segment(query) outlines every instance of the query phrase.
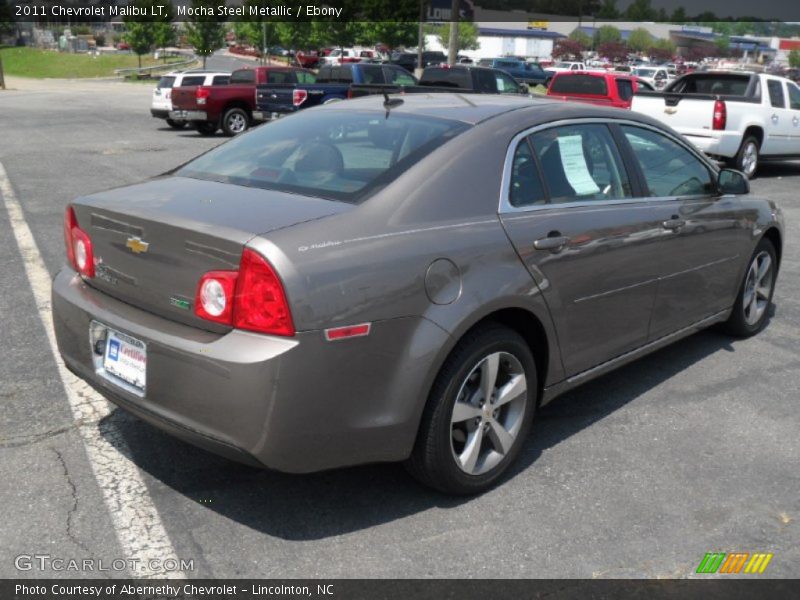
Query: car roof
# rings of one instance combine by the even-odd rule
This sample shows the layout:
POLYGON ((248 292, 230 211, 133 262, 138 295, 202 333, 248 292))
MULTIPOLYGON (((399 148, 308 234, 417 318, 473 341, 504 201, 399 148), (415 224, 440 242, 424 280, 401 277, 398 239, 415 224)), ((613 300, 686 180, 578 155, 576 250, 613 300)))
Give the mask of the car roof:
MULTIPOLYGON (((573 103, 554 100, 548 97, 533 97, 510 95, 485 94, 432 93, 417 93, 391 96, 403 100, 402 104, 390 109, 390 113, 418 115, 458 121, 473 125, 517 111, 525 111, 525 121, 533 126, 563 119, 592 118, 601 118, 633 120, 663 128, 656 120, 634 112, 581 103, 573 103)), ((385 115, 384 98, 378 94, 330 104, 311 110, 340 110, 373 111, 377 114, 385 115)))

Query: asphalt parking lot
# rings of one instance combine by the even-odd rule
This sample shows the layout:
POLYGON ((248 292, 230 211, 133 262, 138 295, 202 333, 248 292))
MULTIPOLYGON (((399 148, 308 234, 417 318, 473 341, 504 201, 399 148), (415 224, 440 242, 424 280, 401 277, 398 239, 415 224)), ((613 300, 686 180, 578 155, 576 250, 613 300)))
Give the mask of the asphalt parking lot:
MULTIPOLYGON (((771 321, 763 333, 748 340, 734 340, 712 331, 700 333, 572 392, 541 410, 514 472, 503 485, 478 498, 454 499, 435 494, 415 483, 399 465, 376 465, 294 477, 237 465, 173 439, 119 410, 76 422, 40 316, 47 312, 30 281, 31 265, 40 258, 50 276, 63 264, 62 216, 65 205, 76 196, 139 181, 174 167, 226 139, 204 138, 190 130, 175 132, 149 116, 150 85, 99 83, 48 83, 0 93, 0 160, 39 253, 21 252, 8 211, 0 207, 0 340, 3 345, 0 364, 0 506, 0 577, 40 577, 53 571, 17 570, 15 556, 41 554, 65 558, 125 559, 129 544, 119 526, 128 512, 110 507, 108 499, 131 490, 105 489, 85 445, 88 433, 110 441, 121 463, 140 473, 145 498, 163 527, 145 532, 155 543, 151 556, 164 548, 178 557, 195 561, 187 577, 513 577, 690 577, 706 552, 773 552, 765 577, 800 577, 800 418, 797 407, 800 386, 800 162, 766 166, 752 191, 778 201, 786 214, 787 236, 771 321)), ((128 573, 111 571, 94 575, 123 577, 128 573)), ((87 573, 59 572, 61 576, 78 577, 87 573)))

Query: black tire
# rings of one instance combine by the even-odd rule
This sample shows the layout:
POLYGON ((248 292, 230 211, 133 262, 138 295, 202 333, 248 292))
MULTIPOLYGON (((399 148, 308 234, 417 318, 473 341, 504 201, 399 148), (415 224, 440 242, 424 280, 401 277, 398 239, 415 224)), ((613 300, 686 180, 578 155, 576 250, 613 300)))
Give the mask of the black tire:
POLYGON ((761 331, 765 326, 769 317, 777 274, 777 257, 775 248, 770 240, 762 237, 750 258, 731 313, 727 321, 722 324, 721 328, 725 332, 738 337, 750 337, 761 331), (756 307, 746 301, 746 297, 750 297, 753 271, 761 258, 768 256, 770 262, 768 270, 760 281, 764 282, 768 278, 769 292, 756 295, 756 307), (756 310, 755 315, 750 311, 756 310), (759 310, 759 306, 763 307, 763 310, 759 310))
POLYGON ((215 134, 218 128, 217 123, 205 122, 198 122, 194 124, 196 129, 201 135, 210 136, 215 134))
POLYGON ((166 122, 171 128, 179 130, 184 128, 187 124, 187 122, 182 120, 179 120, 167 119, 166 122))
MULTIPOLYGON (((436 379, 426 405, 413 451, 405 466, 412 475, 422 483, 447 494, 466 495, 481 493, 497 483, 518 455, 530 429, 536 405, 538 384, 534 358, 525 340, 513 330, 498 324, 486 324, 469 333, 459 342, 445 362, 436 379), (462 432, 464 439, 458 442, 452 419, 455 404, 477 370, 485 357, 499 352, 514 357, 525 376, 526 392, 494 412, 515 409, 520 421, 516 436, 499 462, 484 472, 476 474, 467 473, 457 461, 455 444, 463 443, 466 450, 469 433, 462 432)), ((463 422, 465 426, 474 427, 472 434, 481 433, 481 426, 477 422, 481 417, 471 417, 463 422)), ((486 448, 496 452, 497 447, 488 430, 485 439, 489 439, 486 448)), ((498 380, 502 377, 503 365, 501 358, 498 380)), ((498 422, 504 417, 496 413, 498 422)))
POLYGON ((222 129, 224 134, 229 137, 241 134, 249 129, 251 122, 250 118, 247 112, 240 108, 231 108, 226 111, 222 118, 222 129))
POLYGON ((738 170, 745 174, 750 179, 756 178, 760 157, 760 144, 758 140, 755 136, 749 135, 744 138, 740 147, 737 153, 733 159, 729 161, 729 165, 733 168, 738 170), (749 161, 750 152, 754 152, 754 163, 752 165, 749 161))

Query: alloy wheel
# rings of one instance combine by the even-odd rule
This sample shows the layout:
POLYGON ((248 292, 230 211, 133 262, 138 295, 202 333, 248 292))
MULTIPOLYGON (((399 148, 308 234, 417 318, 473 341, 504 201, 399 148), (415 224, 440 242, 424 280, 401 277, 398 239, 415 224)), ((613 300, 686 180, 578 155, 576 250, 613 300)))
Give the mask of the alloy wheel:
POLYGON ((228 129, 235 134, 243 132, 246 128, 247 123, 245 118, 242 114, 238 113, 233 113, 228 119, 228 129))
POLYGON ((769 253, 761 250, 754 258, 748 270, 744 291, 742 298, 745 320, 747 324, 752 326, 759 322, 767 308, 771 295, 773 283, 773 277, 772 260, 769 253))
POLYGON ((528 396, 525 372, 519 360, 512 354, 505 352, 495 352, 481 359, 473 368, 462 383, 454 405, 451 420, 451 449, 457 465, 464 472, 470 475, 480 475, 489 471, 498 465, 512 448, 524 421, 528 396))
POLYGON ((742 170, 748 178, 752 177, 757 168, 758 158, 758 146, 752 141, 745 146, 742 156, 742 170))

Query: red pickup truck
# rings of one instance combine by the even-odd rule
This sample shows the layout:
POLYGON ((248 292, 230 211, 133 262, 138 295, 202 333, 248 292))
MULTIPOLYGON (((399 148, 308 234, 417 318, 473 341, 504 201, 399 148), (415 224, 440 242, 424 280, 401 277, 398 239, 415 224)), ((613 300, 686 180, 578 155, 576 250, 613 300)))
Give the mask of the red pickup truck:
POLYGON ((634 77, 617 72, 562 72, 554 74, 547 91, 547 95, 555 99, 568 100, 604 105, 626 109, 630 109, 633 96, 637 90, 644 87, 650 90, 650 86, 634 77))
POLYGON ((228 84, 219 86, 193 86, 172 88, 172 103, 173 109, 169 114, 172 119, 188 121, 192 125, 203 135, 213 135, 221 127, 224 133, 229 136, 236 135, 245 131, 256 122, 253 117, 255 105, 256 84, 298 84, 315 83, 314 73, 302 68, 277 66, 261 66, 233 71, 228 84))

